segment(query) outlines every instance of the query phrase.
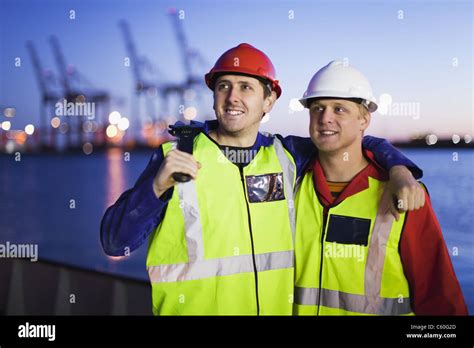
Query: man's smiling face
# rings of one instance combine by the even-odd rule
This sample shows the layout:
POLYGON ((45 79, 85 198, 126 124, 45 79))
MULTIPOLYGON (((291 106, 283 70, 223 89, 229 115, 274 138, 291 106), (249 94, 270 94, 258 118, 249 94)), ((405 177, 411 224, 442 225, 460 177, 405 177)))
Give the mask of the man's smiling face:
POLYGON ((310 124, 309 129, 312 140, 320 152, 329 153, 338 153, 347 151, 352 147, 356 146, 360 147, 364 130, 368 127, 370 120, 370 114, 367 112, 362 112, 362 107, 354 102, 342 99, 317 99, 312 102, 309 109, 310 113, 310 124))
POLYGON ((269 112, 274 102, 274 96, 264 97, 264 88, 258 79, 252 77, 241 75, 221 75, 217 78, 214 89, 214 108, 219 125, 227 133, 236 135, 253 130, 257 131, 259 127, 263 114, 269 112))

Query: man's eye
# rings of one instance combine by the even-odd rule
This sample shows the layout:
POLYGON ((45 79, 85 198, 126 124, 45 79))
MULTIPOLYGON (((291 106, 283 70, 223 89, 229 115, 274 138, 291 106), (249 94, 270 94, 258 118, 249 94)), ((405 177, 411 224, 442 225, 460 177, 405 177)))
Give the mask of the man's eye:
POLYGON ((242 85, 242 89, 245 90, 252 90, 252 87, 249 85, 244 85, 246 84, 242 85))
POLYGON ((345 108, 341 107, 337 107, 335 108, 336 112, 341 113, 345 112, 346 110, 345 108))
POLYGON ((322 112, 323 110, 323 108, 319 106, 314 106, 313 108, 312 106, 312 111, 315 112, 322 112))
POLYGON ((221 84, 219 84, 217 88, 219 89, 217 90, 223 90, 228 89, 228 85, 223 83, 221 84))

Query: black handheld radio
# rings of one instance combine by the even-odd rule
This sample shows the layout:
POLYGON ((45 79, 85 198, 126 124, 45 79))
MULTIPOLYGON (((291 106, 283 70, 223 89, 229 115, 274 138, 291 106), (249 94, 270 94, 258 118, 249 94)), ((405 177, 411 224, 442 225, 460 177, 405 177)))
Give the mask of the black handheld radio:
MULTIPOLYGON (((193 153, 193 146, 194 138, 202 131, 201 127, 192 126, 188 125, 175 125, 173 126, 169 126, 169 133, 174 136, 178 138, 177 149, 184 152, 191 154, 193 153)), ((187 174, 177 172, 172 175, 174 180, 178 182, 187 182, 191 180, 191 176, 187 174)))

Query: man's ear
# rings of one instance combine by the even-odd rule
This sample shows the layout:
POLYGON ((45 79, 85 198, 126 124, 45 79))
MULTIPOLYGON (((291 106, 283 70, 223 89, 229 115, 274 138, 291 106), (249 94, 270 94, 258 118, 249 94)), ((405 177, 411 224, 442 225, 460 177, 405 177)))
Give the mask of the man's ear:
POLYGON ((213 97, 213 110, 216 111, 216 99, 215 92, 214 90, 213 97))
POLYGON ((277 98, 276 92, 274 91, 273 90, 269 96, 265 98, 263 108, 264 113, 269 113, 273 107, 274 104, 277 98))
POLYGON ((369 112, 365 112, 361 114, 360 114, 359 118, 360 124, 360 130, 363 132, 367 129, 370 124, 371 119, 371 115, 369 112))

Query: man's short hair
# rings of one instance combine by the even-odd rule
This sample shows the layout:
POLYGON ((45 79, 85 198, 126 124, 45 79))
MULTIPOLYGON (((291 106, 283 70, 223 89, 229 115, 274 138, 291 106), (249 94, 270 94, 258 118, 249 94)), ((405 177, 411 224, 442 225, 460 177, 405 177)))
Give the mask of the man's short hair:
POLYGON ((259 78, 259 83, 262 85, 264 93, 264 99, 269 98, 267 97, 271 96, 272 91, 271 84, 269 82, 265 83, 261 80, 259 78))
POLYGON ((359 111, 363 117, 364 116, 369 115, 369 110, 362 104, 357 104, 357 105, 359 109, 359 111))

